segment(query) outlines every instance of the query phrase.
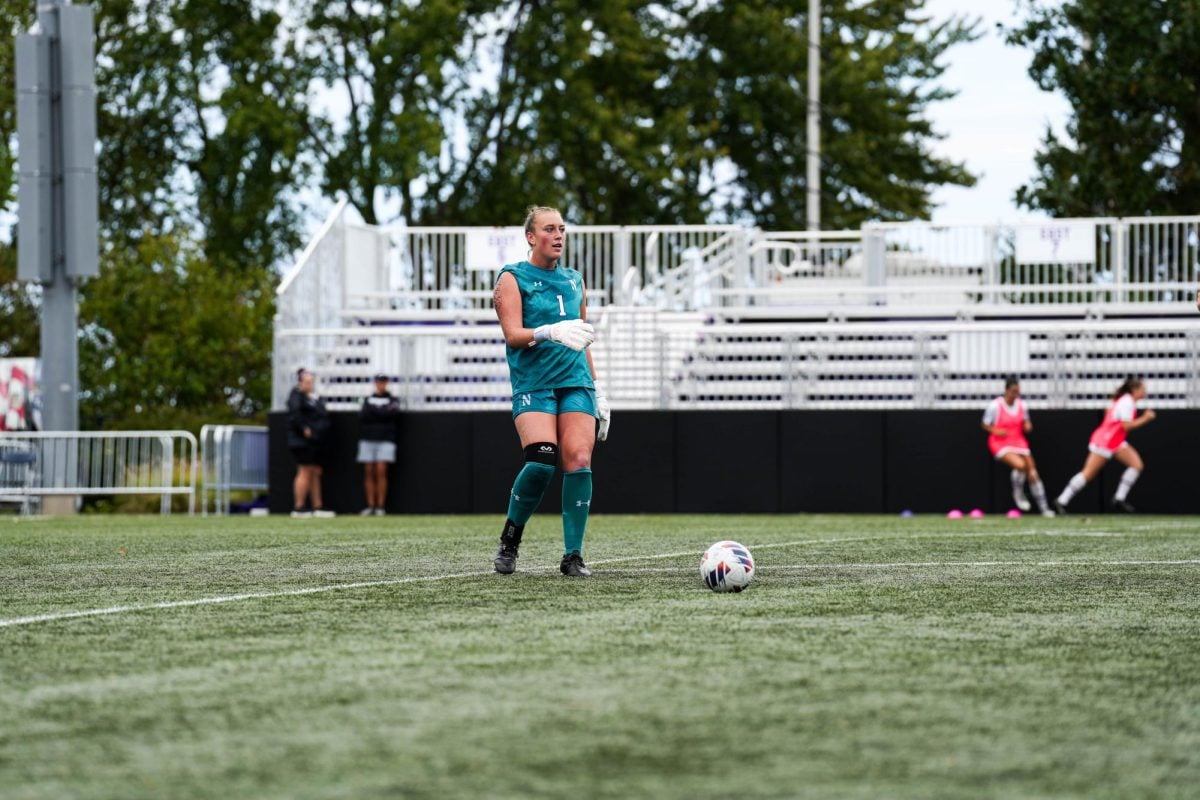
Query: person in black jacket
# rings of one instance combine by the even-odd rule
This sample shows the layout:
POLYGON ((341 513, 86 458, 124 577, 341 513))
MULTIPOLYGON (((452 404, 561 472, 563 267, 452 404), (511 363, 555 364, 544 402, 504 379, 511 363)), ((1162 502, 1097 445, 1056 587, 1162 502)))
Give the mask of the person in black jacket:
POLYGON ((287 402, 288 416, 288 445, 297 463, 297 472, 293 484, 294 504, 291 516, 295 518, 320 517, 333 517, 335 512, 324 510, 321 489, 321 447, 330 427, 330 418, 323 401, 315 391, 315 376, 311 371, 301 368, 297 374, 298 385, 292 389, 287 402), (305 502, 311 497, 311 507, 305 502))
POLYGON ((364 516, 384 516, 385 512, 388 478, 388 465, 395 462, 396 452, 396 424, 399 412, 398 400, 387 390, 388 378, 385 374, 376 374, 374 394, 365 398, 360 413, 360 437, 357 459, 364 467, 364 481, 367 506, 360 514, 364 516))

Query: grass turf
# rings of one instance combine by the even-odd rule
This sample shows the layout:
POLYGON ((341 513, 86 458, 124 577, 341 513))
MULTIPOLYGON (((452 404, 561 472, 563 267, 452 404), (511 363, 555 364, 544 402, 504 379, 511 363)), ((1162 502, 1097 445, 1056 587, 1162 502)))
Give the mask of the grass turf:
POLYGON ((45 798, 680 797, 1186 797, 1200 784, 1200 520, 1127 517, 962 521, 843 516, 594 516, 586 554, 595 576, 571 581, 557 574, 562 539, 553 516, 533 519, 516 576, 489 574, 498 520, 479 516, 325 520, 90 517, 0 522, 0 794, 7 800, 45 798), (708 543, 734 537, 753 549, 760 572, 748 592, 714 595, 700 585, 696 565, 708 543), (250 593, 264 596, 210 604, 146 607, 250 593), (20 620, 113 607, 127 610, 63 619, 20 620))

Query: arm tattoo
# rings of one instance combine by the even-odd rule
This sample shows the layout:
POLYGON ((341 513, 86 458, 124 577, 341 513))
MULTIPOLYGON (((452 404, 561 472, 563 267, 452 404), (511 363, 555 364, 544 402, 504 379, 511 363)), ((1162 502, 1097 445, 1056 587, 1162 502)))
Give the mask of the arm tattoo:
POLYGON ((498 283, 493 292, 493 305, 495 309, 499 310, 501 303, 501 293, 500 288, 498 283))

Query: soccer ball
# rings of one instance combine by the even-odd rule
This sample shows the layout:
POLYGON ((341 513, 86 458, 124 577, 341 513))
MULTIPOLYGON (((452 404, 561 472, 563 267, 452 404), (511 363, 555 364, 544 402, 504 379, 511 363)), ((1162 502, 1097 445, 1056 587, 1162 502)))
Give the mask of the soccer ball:
POLYGON ((716 592, 740 592, 751 583, 754 573, 754 562, 750 551, 742 544, 728 540, 715 543, 706 550, 701 559, 700 568, 701 578, 706 586, 716 592))

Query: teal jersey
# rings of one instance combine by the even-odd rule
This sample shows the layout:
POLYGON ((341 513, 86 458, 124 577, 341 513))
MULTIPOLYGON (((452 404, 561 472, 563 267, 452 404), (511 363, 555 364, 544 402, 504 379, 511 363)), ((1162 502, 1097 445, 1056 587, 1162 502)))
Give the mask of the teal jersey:
MULTIPOLYGON (((539 268, 527 261, 504 266, 499 274, 510 273, 516 278, 522 301, 522 325, 528 329, 563 321, 581 318, 581 309, 584 297, 582 276, 577 271, 560 265, 551 270, 539 268)), ((570 387, 595 388, 584 350, 576 351, 556 342, 546 340, 531 347, 514 348, 507 345, 507 357, 513 394, 537 390, 570 387)))

